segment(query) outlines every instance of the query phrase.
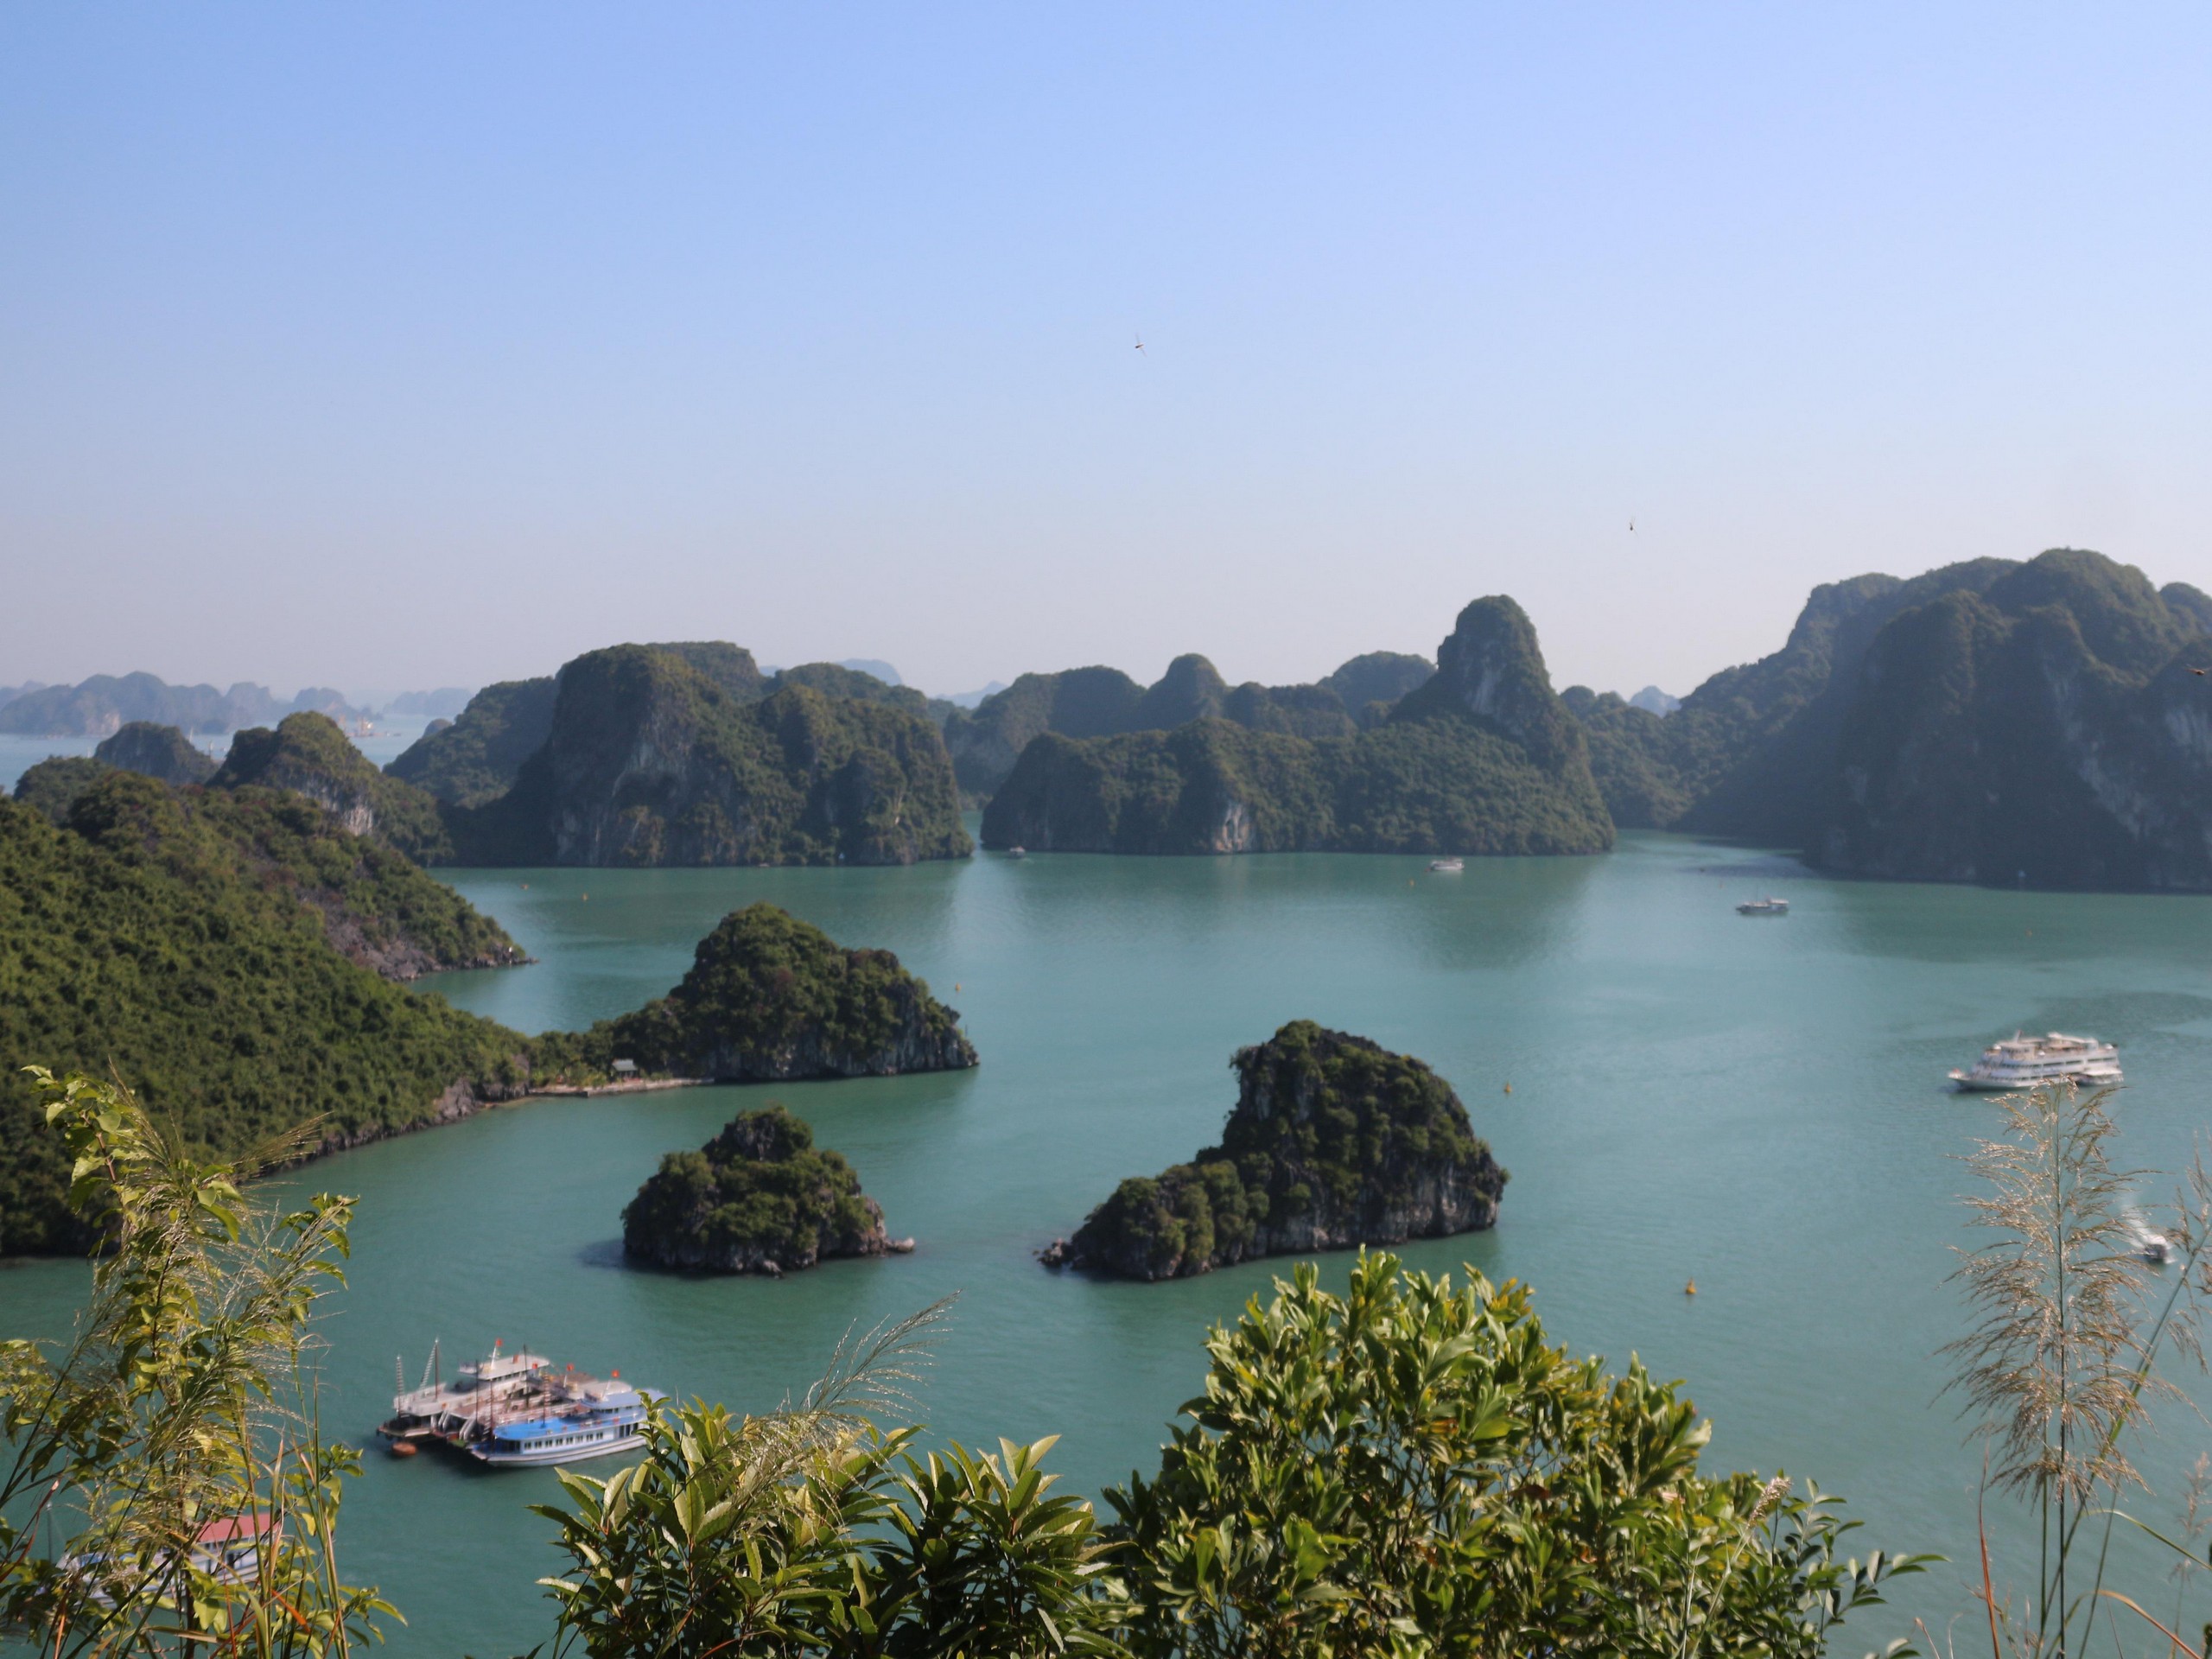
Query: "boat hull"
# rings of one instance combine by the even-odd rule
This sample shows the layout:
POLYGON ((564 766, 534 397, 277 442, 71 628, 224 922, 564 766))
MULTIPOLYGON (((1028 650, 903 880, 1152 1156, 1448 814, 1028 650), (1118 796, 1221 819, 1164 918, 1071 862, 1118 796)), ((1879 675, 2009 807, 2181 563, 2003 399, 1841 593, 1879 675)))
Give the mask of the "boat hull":
POLYGON ((588 1440, 569 1446, 506 1449, 493 1442, 481 1440, 466 1448, 472 1457, 492 1467, 556 1465, 588 1460, 634 1450, 642 1443, 641 1425, 631 1424, 602 1440, 588 1440))
POLYGON ((1956 1071, 1949 1074, 1950 1080, 1959 1092, 2015 1093, 2068 1083, 2092 1087, 2122 1084, 2124 1077, 2117 1068, 2109 1070, 2084 1071, 2021 1078, 2000 1079, 1956 1071))

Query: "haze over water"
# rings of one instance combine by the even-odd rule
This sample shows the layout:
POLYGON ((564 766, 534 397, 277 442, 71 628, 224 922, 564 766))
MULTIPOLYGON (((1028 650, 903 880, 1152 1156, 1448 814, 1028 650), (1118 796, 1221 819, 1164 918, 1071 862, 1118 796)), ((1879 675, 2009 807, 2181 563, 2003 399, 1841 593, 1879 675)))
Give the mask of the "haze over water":
MULTIPOLYGON (((1154 1287, 1047 1274, 1030 1256, 1130 1174, 1154 1173, 1212 1141, 1233 1098, 1230 1052, 1306 1016, 1425 1058, 1455 1084, 1512 1176, 1497 1231, 1408 1246, 1412 1264, 1529 1281, 1554 1339, 1682 1379, 1717 1427, 1709 1466, 1787 1468, 1850 1497, 1859 1548, 1942 1550, 1953 1559, 1848 1629, 1837 1651, 1876 1648, 1917 1611, 1944 1619, 1965 1609, 1976 1475, 1932 1355, 1959 1327, 1948 1245, 1961 1240, 1958 1154, 1992 1109, 1943 1091, 1943 1071, 2017 1027, 2092 1032, 2122 1045, 2122 1161, 2177 1169, 2200 1127, 2212 1003, 2202 966, 2212 911, 2197 899, 1827 882, 1784 860, 1677 837, 1630 835, 1611 858, 1471 861, 1462 877, 1431 877, 1420 859, 1295 855, 1233 859, 991 858, 900 869, 443 872, 541 961, 518 971, 446 976, 422 988, 526 1030, 587 1023, 666 990, 723 912, 764 898, 849 943, 889 946, 960 1010, 983 1060, 971 1073, 534 1103, 323 1160, 304 1179, 361 1197, 351 1281, 328 1322, 327 1429, 365 1445, 403 1354, 411 1383, 435 1335, 450 1368, 499 1338, 668 1390, 759 1410, 806 1385, 842 1332, 961 1294, 924 1395, 932 1431, 970 1441, 1061 1434, 1051 1464, 1086 1494, 1154 1464, 1166 1422, 1202 1378, 1201 1333, 1291 1266, 1287 1259, 1154 1287), (732 1114, 781 1097, 849 1159, 917 1255, 766 1280, 673 1277, 622 1266, 619 1212, 664 1151, 701 1144, 732 1114), (1792 901, 1786 920, 1738 918, 1734 902, 1772 889, 1792 901)), ((527 1503, 555 1497, 550 1471, 479 1472, 433 1455, 399 1464, 376 1454, 346 1497, 341 1536, 348 1574, 382 1586, 410 1621, 390 1634, 397 1654, 520 1651, 550 1630, 535 1580, 559 1566, 527 1503)), ((81 1264, 30 1262, 0 1273, 7 1328, 60 1332, 86 1280, 81 1264)), ((2171 1441, 2144 1452, 2158 1492, 2139 1511, 2168 1516, 2203 1426, 2170 1412, 2171 1441)))

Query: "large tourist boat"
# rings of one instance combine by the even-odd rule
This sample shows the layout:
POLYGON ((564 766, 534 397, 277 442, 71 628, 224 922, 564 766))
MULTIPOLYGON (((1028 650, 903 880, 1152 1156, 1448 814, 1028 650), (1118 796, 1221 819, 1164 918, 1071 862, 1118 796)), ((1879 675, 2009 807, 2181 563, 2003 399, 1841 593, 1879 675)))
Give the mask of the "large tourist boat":
POLYGON ((638 1444, 651 1402, 664 1396, 621 1380, 619 1370, 605 1379, 568 1367, 556 1372, 548 1358, 525 1351, 505 1352, 500 1341, 485 1360, 459 1368, 459 1379, 447 1383, 439 1374, 438 1346, 435 1342, 419 1387, 396 1392, 393 1414, 378 1430, 397 1453, 411 1452, 423 1441, 441 1442, 488 1465, 569 1463, 626 1450, 638 1444))
POLYGON ((2123 1080, 2115 1046, 2097 1039, 2052 1033, 2031 1039, 2016 1031, 2015 1037, 1990 1046, 1971 1069, 1950 1071, 1950 1079, 1961 1091, 2012 1091, 2070 1081, 2094 1087, 2120 1084, 2123 1080))
POLYGON ((1789 906, 1787 899, 1769 896, 1742 902, 1736 906, 1738 914, 1749 916, 1782 916, 1788 914, 1789 906))

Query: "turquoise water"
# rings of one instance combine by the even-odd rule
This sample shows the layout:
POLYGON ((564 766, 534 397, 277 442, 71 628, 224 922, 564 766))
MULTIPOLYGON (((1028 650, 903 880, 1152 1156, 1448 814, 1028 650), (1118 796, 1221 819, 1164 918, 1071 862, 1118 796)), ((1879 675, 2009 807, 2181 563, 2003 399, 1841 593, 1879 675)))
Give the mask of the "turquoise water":
MULTIPOLYGON (((1715 1423, 1714 1462, 1810 1475, 1850 1497, 1872 1542, 1951 1554, 1903 1604, 1943 1619, 1964 1608, 1976 1477, 1932 1352, 1958 1328, 1948 1246, 1959 1239, 1955 1162, 1989 1109, 1942 1091, 1942 1072, 2014 1027, 2093 1031, 2124 1046, 2123 1154, 2133 1164, 2177 1168, 2204 1121, 2200 1084, 2212 1046, 2212 909, 2196 899, 2023 893, 1817 880, 1789 861, 1671 836, 1630 836, 1606 859, 1471 861, 1462 877, 1430 877, 1421 860, 1315 855, 1235 859, 988 858, 901 870, 448 872, 542 961, 423 986, 529 1030, 614 1014, 674 982, 697 938, 731 907, 768 898, 851 942, 888 945, 961 1010, 984 1064, 967 1074, 536 1103, 353 1152, 313 1167, 315 1182, 362 1196, 352 1287, 330 1319, 329 1425, 364 1441, 387 1402, 397 1353, 414 1373, 435 1335, 451 1360, 499 1337, 670 1390, 759 1408, 804 1385, 843 1331, 961 1294, 925 1395, 933 1430, 967 1440, 1062 1434, 1053 1463, 1088 1492, 1152 1462, 1166 1422, 1202 1376, 1198 1340, 1283 1263, 1148 1287, 1050 1274, 1030 1259, 1128 1173, 1154 1172, 1211 1141, 1232 1099, 1230 1052, 1304 1015, 1426 1058, 1454 1083, 1513 1177, 1496 1232, 1409 1247, 1414 1263, 1529 1280, 1556 1338, 1683 1379, 1715 1423), (698 1145, 738 1109, 782 1097, 852 1160, 914 1256, 831 1265, 778 1282, 684 1279, 626 1270, 618 1255, 620 1209, 666 1149, 698 1145), (1732 904, 1770 889, 1791 899, 1787 919, 1740 919, 1732 904)), ((534 1579, 556 1564, 525 1503, 552 1497, 553 1476, 375 1459, 346 1500, 344 1541, 351 1574, 382 1584, 410 1618, 396 1652, 499 1654, 527 1647, 550 1628, 534 1579)), ((34 1262, 0 1271, 0 1329, 56 1330, 83 1281, 81 1266, 34 1262)), ((2183 1417, 2144 1455, 2170 1513, 2177 1470, 2212 1433, 2183 1417)), ((1878 1612, 1838 1647, 1859 1653, 1903 1625, 1878 1612)))

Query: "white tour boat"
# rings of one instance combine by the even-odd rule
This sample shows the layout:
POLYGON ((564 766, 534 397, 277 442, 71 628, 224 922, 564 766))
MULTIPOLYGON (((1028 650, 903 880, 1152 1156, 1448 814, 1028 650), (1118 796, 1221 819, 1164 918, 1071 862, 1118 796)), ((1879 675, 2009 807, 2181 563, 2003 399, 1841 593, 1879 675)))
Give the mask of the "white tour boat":
POLYGON ((1766 897, 1740 903, 1736 907, 1738 913, 1749 916, 1779 916, 1788 914, 1789 904, 1786 899, 1775 897, 1766 897))
POLYGON ((1430 873, 1456 874, 1464 872, 1464 861, 1459 857, 1450 856, 1433 860, 1427 865, 1430 873))
POLYGON ((2097 1039, 2052 1033, 2031 1039, 2016 1032, 2014 1038, 1991 1045, 1971 1069, 1950 1071, 1949 1079, 1962 1091, 2012 1091, 2069 1081, 2094 1087, 2120 1084, 2123 1080, 2115 1046, 2097 1039))

